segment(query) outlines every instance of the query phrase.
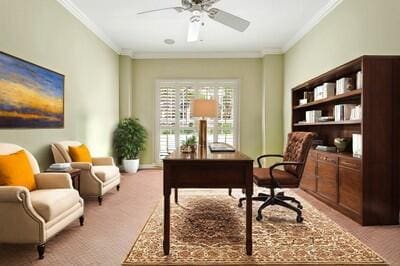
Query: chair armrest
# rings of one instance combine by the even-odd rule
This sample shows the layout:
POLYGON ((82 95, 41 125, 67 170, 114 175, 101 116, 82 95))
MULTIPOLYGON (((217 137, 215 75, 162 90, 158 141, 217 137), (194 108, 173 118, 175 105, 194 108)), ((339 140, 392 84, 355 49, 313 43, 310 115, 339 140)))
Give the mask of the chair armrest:
POLYGON ((21 202, 27 197, 25 196, 29 194, 29 190, 26 188, 22 186, 0 186, 0 202, 21 202))
POLYGON ((71 165, 71 167, 75 169, 86 170, 91 170, 92 166, 92 164, 91 163, 83 162, 72 162, 71 165))
POLYGON ((70 174, 66 173, 40 173, 36 175, 35 174, 36 184, 39 190, 40 189, 52 189, 69 188, 73 188, 70 174))
POLYGON ((266 155, 262 155, 257 158, 257 161, 259 168, 262 168, 261 159, 265 158, 276 157, 283 158, 283 155, 275 154, 264 154, 266 155))
POLYGON ((92 158, 93 165, 114 165, 114 159, 111 157, 94 157, 96 158, 92 158))
POLYGON ((276 167, 288 165, 303 165, 303 163, 299 162, 287 161, 283 161, 285 162, 277 163, 275 164, 270 167, 269 170, 271 179, 271 183, 272 182, 278 185, 279 187, 279 184, 276 180, 273 174, 273 171, 276 167))

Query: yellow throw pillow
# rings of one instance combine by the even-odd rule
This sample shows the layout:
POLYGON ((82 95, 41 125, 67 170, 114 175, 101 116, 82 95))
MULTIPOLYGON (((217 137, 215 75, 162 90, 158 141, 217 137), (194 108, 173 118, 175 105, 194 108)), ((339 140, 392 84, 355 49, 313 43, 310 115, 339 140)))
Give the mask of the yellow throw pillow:
POLYGON ((69 153, 73 162, 87 162, 92 163, 92 158, 90 153, 86 145, 83 144, 79 146, 69 146, 69 153))
POLYGON ((36 184, 33 171, 27 155, 23 149, 13 154, 7 155, 0 155, 0 186, 22 186, 26 187, 29 191, 36 190, 36 184))

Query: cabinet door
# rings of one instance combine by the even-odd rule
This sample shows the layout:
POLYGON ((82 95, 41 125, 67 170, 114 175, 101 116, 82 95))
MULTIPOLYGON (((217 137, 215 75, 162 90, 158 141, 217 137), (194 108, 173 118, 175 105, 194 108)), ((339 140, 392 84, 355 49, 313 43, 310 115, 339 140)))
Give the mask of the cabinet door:
POLYGON ((306 162, 303 174, 301 181, 300 186, 302 189, 314 192, 316 192, 317 188, 316 168, 317 166, 316 154, 314 152, 310 152, 306 162))
POLYGON ((337 203, 338 192, 338 181, 337 183, 338 169, 337 164, 324 160, 324 161, 318 159, 317 172, 318 179, 317 184, 317 193, 333 203, 337 203))
POLYGON ((362 178, 360 170, 348 168, 349 167, 339 167, 339 205, 348 209, 358 214, 361 214, 362 208, 362 178))

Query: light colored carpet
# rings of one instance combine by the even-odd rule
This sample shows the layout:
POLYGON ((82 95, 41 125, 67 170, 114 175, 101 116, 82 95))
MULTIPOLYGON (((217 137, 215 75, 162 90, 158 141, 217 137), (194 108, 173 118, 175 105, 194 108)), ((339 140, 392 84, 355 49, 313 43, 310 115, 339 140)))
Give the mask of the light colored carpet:
MULTIPOLYGON (((124 262, 125 265, 254 265, 277 264, 329 264, 333 265, 348 264, 385 264, 383 259, 373 251, 305 201, 300 199, 304 207, 303 215, 305 220, 301 225, 295 222, 295 213, 285 208, 274 206, 265 209, 266 219, 260 223, 253 218, 253 256, 248 257, 245 253, 245 209, 237 207, 237 199, 230 197, 226 193, 217 195, 213 192, 198 193, 188 192, 181 195, 179 205, 171 203, 171 252, 169 256, 164 256, 162 246, 163 224, 163 213, 162 202, 158 206, 142 231, 128 256, 124 262)), ((254 213, 258 207, 254 205, 254 213)))

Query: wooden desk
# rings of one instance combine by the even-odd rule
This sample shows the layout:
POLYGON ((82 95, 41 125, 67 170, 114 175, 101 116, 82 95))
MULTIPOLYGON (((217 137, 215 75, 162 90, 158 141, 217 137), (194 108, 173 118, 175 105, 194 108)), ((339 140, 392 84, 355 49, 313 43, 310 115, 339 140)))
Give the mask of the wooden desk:
MULTIPOLYGON (((240 188, 245 190, 246 196, 246 251, 247 255, 252 255, 252 205, 253 183, 252 177, 253 171, 253 160, 239 152, 215 152, 211 153, 207 148, 199 148, 196 153, 183 153, 176 151, 168 156, 164 161, 164 182, 164 237, 163 246, 165 255, 168 255, 170 250, 170 201, 171 189, 186 188, 223 188, 227 189, 234 188, 240 188)), ((237 204, 233 200, 232 204, 237 204)))

